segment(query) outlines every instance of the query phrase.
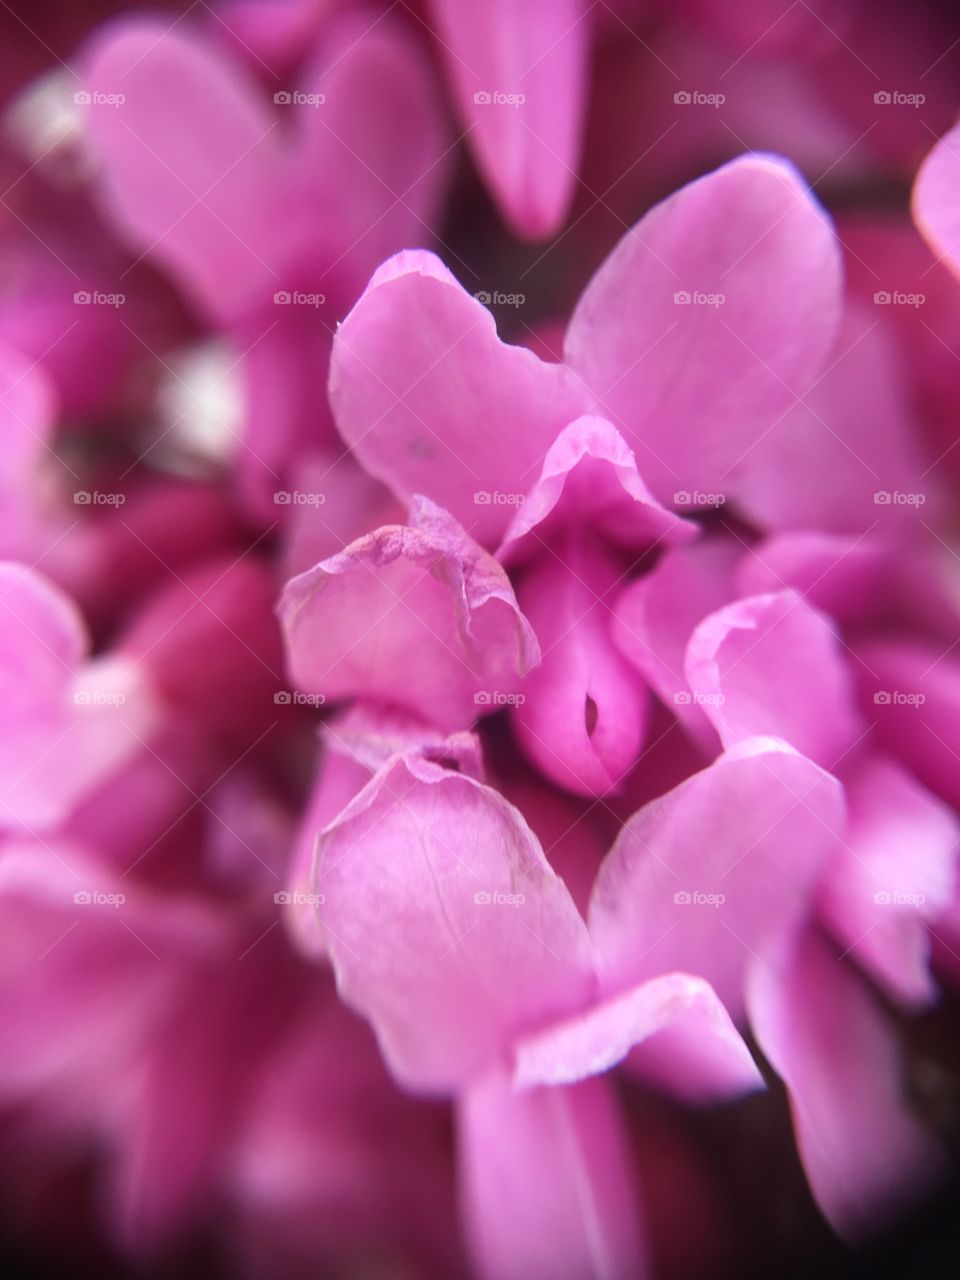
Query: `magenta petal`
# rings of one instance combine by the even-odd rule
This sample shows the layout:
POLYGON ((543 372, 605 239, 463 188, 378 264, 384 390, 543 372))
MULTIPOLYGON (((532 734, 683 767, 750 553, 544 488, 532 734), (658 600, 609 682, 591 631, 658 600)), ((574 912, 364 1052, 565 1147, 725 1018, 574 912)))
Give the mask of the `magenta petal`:
POLYGON ((420 499, 412 510, 412 526, 385 526, 287 583, 280 605, 292 676, 300 689, 332 699, 360 696, 398 706, 449 732, 469 725, 480 713, 496 709, 494 693, 509 694, 518 688, 521 676, 540 659, 536 638, 518 606, 505 571, 443 511, 420 499))
POLYGON ((585 290, 570 322, 566 340, 566 361, 586 380, 602 409, 637 451, 639 469, 659 499, 667 503, 683 490, 724 496, 735 489, 736 467, 747 450, 810 384, 830 349, 840 310, 840 264, 833 229, 794 168, 773 156, 745 156, 694 182, 652 209, 621 241, 585 290))
POLYGON ((560 430, 587 410, 589 397, 579 382, 563 365, 543 363, 529 350, 500 343, 492 313, 463 289, 433 253, 411 250, 389 260, 377 272, 335 336, 330 376, 330 400, 340 433, 365 467, 404 501, 422 493, 447 509, 485 546, 495 547, 503 536, 518 504, 536 479, 545 456, 560 430))
POLYGON ((312 890, 318 832, 336 819, 375 772, 395 756, 414 754, 455 769, 483 782, 483 762, 479 736, 465 731, 445 736, 410 718, 359 703, 344 714, 326 723, 321 732, 322 753, 316 769, 313 788, 300 822, 296 841, 290 856, 284 918, 293 939, 312 958, 326 956, 327 946, 320 923, 319 905, 312 890))
POLYGON ((762 1079, 748 1049, 710 985, 701 979, 677 973, 650 980, 603 1000, 586 1011, 520 1039, 515 1046, 514 1084, 518 1086, 570 1084, 604 1071, 624 1060, 636 1046, 655 1046, 663 1057, 660 1035, 667 1035, 672 1059, 670 1073, 661 1077, 669 1090, 689 1097, 692 1076, 700 1096, 721 1097, 762 1087, 762 1079), (684 1051, 674 1056, 672 1051, 682 1046, 684 1051))
POLYGON ((123 660, 106 658, 84 662, 89 641, 83 620, 72 601, 39 574, 19 564, 0 561, 0 621, 3 635, 0 650, 0 704, 4 709, 4 730, 0 738, 0 828, 45 827, 62 820, 81 796, 138 750, 154 711, 132 666, 123 660))
POLYGON ((516 1033, 534 1019, 555 1017, 582 1006, 595 987, 587 930, 563 882, 551 870, 538 843, 518 811, 488 786, 409 755, 389 763, 318 838, 316 890, 323 896, 320 914, 343 999, 372 1022, 395 1077, 410 1089, 453 1091, 502 1056, 516 1033))
POLYGON ((47 453, 54 422, 55 409, 53 387, 36 362, 4 343, 0 347, 0 438, 4 442, 0 457, 0 496, 6 518, 9 503, 23 500, 25 495, 20 491, 33 481, 32 471, 47 453))
POLYGON ((810 932, 788 953, 758 967, 750 982, 751 1023, 762 1049, 789 1090, 796 1137, 811 1188, 824 1215, 841 1235, 854 1239, 889 1225, 891 1214, 922 1196, 944 1167, 940 1150, 907 1109, 905 1084, 894 1029, 861 979, 837 960, 829 946, 810 932))
POLYGON ((948 647, 923 641, 892 639, 875 641, 858 648, 858 672, 862 703, 872 723, 874 740, 880 748, 903 763, 926 786, 953 806, 960 806, 960 769, 956 766, 960 753, 960 662, 948 647))
POLYGON ((687 650, 686 671, 692 694, 716 728, 726 747, 755 735, 772 735, 786 740, 799 751, 831 770, 851 750, 863 731, 854 703, 852 686, 837 635, 830 621, 790 590, 742 599, 709 616, 694 631, 687 650))
POLYGON ((929 970, 930 939, 927 926, 949 908, 954 890, 960 827, 953 813, 898 766, 879 757, 868 760, 845 785, 851 817, 843 842, 831 861, 820 896, 821 912, 844 949, 892 998, 909 1006, 935 1001, 938 990, 929 970))
POLYGON ((812 606, 844 622, 855 619, 875 606, 884 587, 889 551, 884 544, 867 538, 812 532, 798 532, 775 535, 756 544, 745 553, 737 568, 737 595, 753 596, 777 591, 784 587, 793 588, 812 606))
POLYGON ((600 795, 615 789, 639 755, 647 717, 647 694, 641 680, 616 649, 610 636, 610 600, 622 574, 618 560, 599 544, 572 534, 538 561, 528 572, 519 588, 522 608, 536 632, 543 661, 524 681, 522 699, 512 713, 517 736, 534 763, 553 781, 578 795, 600 795))
POLYGON ((447 173, 448 131, 436 76, 418 41, 391 14, 372 24, 366 14, 348 14, 332 22, 318 56, 296 75, 299 91, 320 96, 320 105, 292 111, 297 163, 285 225, 300 225, 328 294, 336 290, 352 303, 376 267, 393 252, 411 245, 430 242, 447 173))
POLYGON ((283 163, 275 131, 280 123, 258 99, 259 89, 202 43, 160 20, 133 19, 103 29, 87 61, 85 83, 93 98, 88 117, 89 136, 101 169, 107 206, 136 247, 167 263, 185 289, 216 318, 230 320, 277 289, 277 226, 281 224, 283 163))
POLYGON ((942 258, 956 274, 960 276, 960 125, 939 140, 927 156, 920 168, 913 191, 912 204, 914 219, 919 229, 938 258, 942 258))
POLYGON ((893 335, 878 324, 875 307, 849 306, 824 372, 803 398, 787 410, 753 445, 738 468, 738 503, 753 522, 769 530, 818 530, 839 533, 898 530, 908 521, 932 520, 937 485, 920 459, 916 444, 919 427, 893 335))
POLYGON ((635 458, 618 431, 606 419, 586 415, 564 428, 545 456, 540 477, 516 511, 500 550, 500 558, 513 557, 520 548, 528 553, 551 542, 563 525, 583 523, 613 542, 632 550, 644 550, 659 543, 676 544, 695 538, 698 526, 684 520, 657 504, 638 473, 635 458))
POLYGON ((717 737, 699 705, 692 700, 684 669, 686 648, 695 626, 708 614, 734 597, 734 569, 740 553, 738 545, 729 539, 706 539, 691 547, 666 552, 651 571, 625 586, 615 602, 611 635, 619 650, 703 746, 716 751, 717 737))
POLYGON ((710 982, 735 1019, 742 1012, 742 980, 747 962, 806 913, 823 864, 843 829, 843 800, 841 786, 812 762, 772 739, 751 739, 726 752, 714 764, 639 811, 626 823, 599 873, 589 915, 603 989, 613 990, 675 970, 698 974, 710 982))
POLYGON ((582 0, 536 0, 532 3, 475 4, 470 0, 432 0, 440 44, 477 164, 508 219, 522 235, 543 239, 558 230, 575 189, 586 91, 586 63, 590 39, 589 13, 582 0))
POLYGON ((479 1280, 530 1280, 535 1276, 574 1280, 639 1280, 648 1274, 639 1210, 639 1195, 625 1133, 608 1080, 594 1078, 570 1087, 514 1090, 502 1076, 493 1074, 474 1084, 460 1100, 458 1111, 459 1163, 466 1232, 479 1280))

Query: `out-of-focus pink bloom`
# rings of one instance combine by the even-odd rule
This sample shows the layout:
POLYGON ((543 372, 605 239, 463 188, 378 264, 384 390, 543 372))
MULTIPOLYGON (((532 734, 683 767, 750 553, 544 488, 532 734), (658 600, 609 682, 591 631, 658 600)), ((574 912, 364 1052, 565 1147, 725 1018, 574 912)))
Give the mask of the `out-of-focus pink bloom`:
POLYGON ((92 97, 87 126, 107 210, 136 248, 166 266, 204 317, 230 334, 245 394, 239 474, 246 497, 262 515, 278 515, 273 499, 297 454, 323 446, 326 404, 315 395, 317 367, 322 367, 330 332, 376 264, 392 250, 425 239, 444 174, 444 127, 417 45, 389 20, 372 25, 348 14, 332 24, 294 85, 276 92, 272 111, 258 85, 197 37, 148 20, 123 21, 99 34, 86 58, 86 78, 92 97))
POLYGON ((797 1141, 811 1188, 824 1214, 846 1239, 858 1240, 874 1232, 886 1214, 903 1212, 905 1205, 920 1198, 943 1173, 943 1152, 903 1105, 902 1065, 897 1045, 877 999, 858 976, 837 960, 833 949, 812 931, 801 934, 755 968, 750 996, 751 1018, 760 1046, 789 1089, 797 1141))
POLYGON ((955 129, 939 140, 926 158, 916 178, 913 195, 913 213, 919 228, 934 251, 956 274, 960 274, 960 130, 955 129))
POLYGON ((4 732, 0 741, 0 828, 15 831, 47 828, 61 821, 82 796, 119 768, 137 751, 142 736, 150 731, 156 717, 156 706, 143 672, 125 654, 88 658, 89 641, 82 619, 71 601, 38 574, 19 564, 4 561, 0 566, 0 605, 3 643, 0 664, 0 697, 5 709, 4 732))
POLYGON ((480 171, 504 213, 521 235, 536 239, 552 235, 561 227, 576 187, 588 84, 588 62, 593 12, 582 0, 534 0, 519 4, 466 0, 429 0, 439 52, 446 65, 465 132, 480 171))

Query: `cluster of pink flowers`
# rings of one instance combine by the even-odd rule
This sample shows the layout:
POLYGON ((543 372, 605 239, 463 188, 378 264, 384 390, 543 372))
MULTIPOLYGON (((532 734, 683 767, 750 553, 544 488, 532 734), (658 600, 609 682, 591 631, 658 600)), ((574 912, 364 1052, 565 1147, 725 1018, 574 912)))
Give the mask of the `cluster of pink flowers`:
POLYGON ((960 470, 960 45, 944 12, 856 0, 640 3, 636 0, 226 0, 189 5, 4 6, 0 232, 0 1087, 0 1226, 22 1251, 57 1260, 60 1277, 104 1268, 262 1280, 350 1277, 500 1280, 708 1280, 747 1265, 758 1219, 784 1218, 764 1239, 774 1259, 797 1249, 812 1204, 839 1239, 861 1248, 950 1179, 960 965, 960 583, 955 492, 960 470), (770 1166, 803 1168, 784 1205, 742 1202, 755 1115, 785 1138, 770 1166))

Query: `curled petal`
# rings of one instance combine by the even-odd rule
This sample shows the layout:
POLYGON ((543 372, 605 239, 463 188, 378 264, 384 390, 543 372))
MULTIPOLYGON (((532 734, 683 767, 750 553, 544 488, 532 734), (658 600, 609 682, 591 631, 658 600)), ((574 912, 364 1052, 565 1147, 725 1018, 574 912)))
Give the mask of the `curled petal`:
POLYGON ((835 631, 827 618, 790 590, 740 600, 707 617, 693 632, 687 651, 686 672, 692 693, 716 728, 726 747, 757 734, 781 737, 826 768, 834 768, 862 735, 861 723, 855 709, 852 686, 835 631))
POLYGON ((525 551, 535 551, 538 544, 550 544, 565 524, 583 523, 615 543, 632 550, 643 550, 662 543, 677 544, 695 538, 698 528, 657 504, 639 475, 634 456, 618 431, 603 418, 585 415, 563 429, 547 453, 538 480, 517 509, 500 549, 500 557, 516 555, 520 541, 525 551))
POLYGON ((598 1003, 587 1011, 521 1039, 515 1047, 514 1084, 521 1086, 574 1083, 618 1064, 639 1046, 641 1051, 634 1064, 640 1070, 669 1058, 669 1069, 657 1079, 670 1091, 687 1098, 694 1090, 699 1098, 714 1099, 762 1087, 762 1078, 745 1044, 707 981, 684 974, 672 974, 643 983, 598 1003), (654 1048, 657 1057, 648 1061, 641 1055, 644 1047, 654 1048))
POLYGON ((727 539, 706 539, 691 547, 667 551, 651 571, 625 586, 614 603, 611 633, 617 648, 703 747, 716 751, 717 736, 698 704, 692 699, 684 670, 686 647, 696 624, 735 595, 734 570, 739 550, 727 539))
POLYGON ((536 637, 518 606, 506 574, 446 513, 422 499, 414 506, 412 526, 385 526, 287 583, 279 610, 285 633, 292 675, 300 688, 332 700, 359 695, 399 707, 448 732, 468 726, 482 711, 495 709, 494 694, 515 692, 524 673, 540 659, 536 637))
POLYGON ((484 546, 496 548, 510 523, 515 507, 535 481, 544 458, 560 430, 587 410, 589 397, 579 380, 562 365, 545 363, 527 349, 500 343, 493 317, 481 302, 467 294, 436 256, 423 250, 400 253, 380 267, 335 335, 330 372, 330 401, 339 431, 364 467, 406 502, 419 492, 443 506, 484 546))

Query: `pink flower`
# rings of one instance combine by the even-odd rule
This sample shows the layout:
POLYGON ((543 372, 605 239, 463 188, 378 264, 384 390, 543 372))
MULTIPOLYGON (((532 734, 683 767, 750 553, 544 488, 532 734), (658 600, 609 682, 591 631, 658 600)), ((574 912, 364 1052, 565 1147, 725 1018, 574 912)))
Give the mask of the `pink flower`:
MULTIPOLYGON (((604 876, 598 881, 588 929, 520 813, 484 784, 412 754, 392 756, 319 837, 312 886, 318 898, 320 923, 344 999, 371 1019, 391 1071, 408 1088, 459 1097, 462 1187, 478 1271, 499 1277, 564 1265, 571 1274, 595 1274, 600 1250, 609 1274, 635 1274, 641 1252, 628 1159, 619 1139, 609 1088, 597 1075, 639 1050, 637 1069, 655 1072, 669 1059, 671 1091, 703 1098, 728 1095, 759 1084, 756 1068, 708 984, 683 973, 650 977, 635 963, 645 944, 626 914, 636 895, 606 896, 604 876), (601 1218, 590 1226, 577 1185, 586 1177, 601 1218), (544 1091, 558 1086, 554 1101, 544 1091)), ((772 853, 778 843, 769 820, 782 821, 793 795, 765 775, 815 782, 817 770, 797 756, 767 765, 763 746, 759 755, 722 765, 748 787, 764 785, 772 808, 749 819, 772 853)), ((676 858, 689 874, 700 844, 698 800, 677 817, 676 858)), ((755 901, 754 928, 771 929, 792 894, 779 890, 776 914, 755 901)), ((610 875, 631 874, 623 851, 611 853, 610 875)), ((835 785, 824 779, 824 814, 835 808, 835 785)))

